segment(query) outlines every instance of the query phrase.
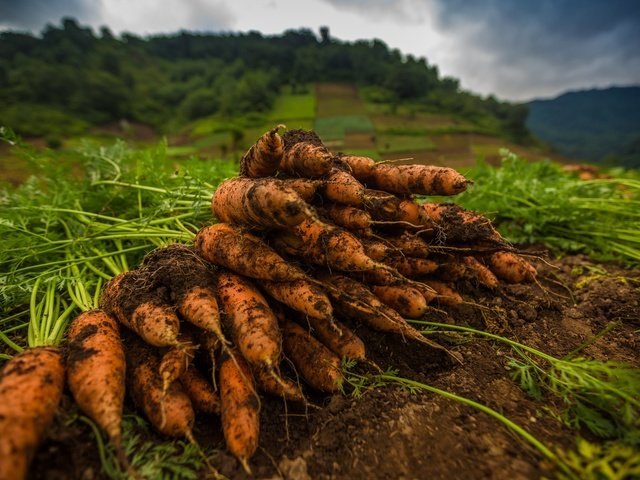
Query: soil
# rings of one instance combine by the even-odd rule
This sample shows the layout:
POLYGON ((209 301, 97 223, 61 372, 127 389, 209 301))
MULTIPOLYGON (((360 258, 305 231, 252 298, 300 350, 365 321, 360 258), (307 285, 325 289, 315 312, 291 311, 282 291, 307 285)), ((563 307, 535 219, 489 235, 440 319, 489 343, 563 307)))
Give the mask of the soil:
MULTIPOLYGON (((266 398, 262 401, 260 447, 250 462, 255 478, 266 479, 285 478, 295 480, 318 479, 534 479, 553 475, 552 467, 527 443, 487 414, 432 393, 411 393, 396 386, 385 386, 366 391, 360 396, 338 394, 327 396, 310 394, 312 407, 285 405, 280 399, 266 398)), ((548 262, 537 261, 540 285, 503 285, 495 292, 464 281, 457 286, 468 303, 454 307, 441 306, 442 312, 428 313, 428 320, 466 325, 499 333, 560 358, 614 323, 612 330, 584 349, 580 354, 600 360, 618 360, 640 368, 640 320, 637 312, 640 306, 640 270, 626 270, 615 264, 595 264, 584 256, 570 256, 548 262)), ((551 415, 557 406, 553 399, 533 400, 511 379, 507 363, 513 351, 503 344, 459 335, 438 338, 463 359, 461 365, 440 352, 399 338, 352 325, 367 345, 370 358, 382 368, 395 367, 399 375, 475 400, 506 415, 552 449, 574 449, 576 435, 596 441, 587 431, 570 430, 551 415)), ((33 479, 102 478, 97 450, 92 434, 82 422, 68 423, 75 411, 68 396, 48 437, 38 450, 29 477, 33 479)), ((226 453, 218 418, 202 417, 197 422, 194 435, 205 448, 218 448, 211 462, 230 479, 250 478, 231 455, 226 453)))

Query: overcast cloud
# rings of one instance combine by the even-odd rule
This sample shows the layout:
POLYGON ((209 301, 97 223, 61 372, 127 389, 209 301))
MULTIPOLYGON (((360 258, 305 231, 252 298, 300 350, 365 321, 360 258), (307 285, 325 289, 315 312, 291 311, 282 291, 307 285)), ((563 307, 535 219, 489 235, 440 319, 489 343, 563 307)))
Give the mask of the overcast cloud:
POLYGON ((117 33, 125 31, 141 34, 176 32, 181 29, 204 31, 240 31, 257 30, 268 34, 279 33, 290 28, 329 26, 332 36, 344 40, 380 38, 391 47, 418 56, 424 56, 444 74, 459 78, 464 87, 483 94, 493 93, 501 98, 515 100, 553 96, 570 89, 640 84, 640 0, 539 0, 532 2, 519 0, 181 0, 0 0, 0 29, 19 29, 39 32, 47 22, 57 24, 63 16, 75 16, 80 22, 97 28, 105 24, 117 33))

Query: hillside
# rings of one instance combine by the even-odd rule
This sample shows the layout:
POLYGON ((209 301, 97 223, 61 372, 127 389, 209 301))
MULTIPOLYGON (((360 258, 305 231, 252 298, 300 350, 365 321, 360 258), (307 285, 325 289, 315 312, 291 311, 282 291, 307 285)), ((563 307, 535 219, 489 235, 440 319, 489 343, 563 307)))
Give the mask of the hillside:
POLYGON ((618 162, 629 167, 640 167, 640 87, 616 87, 605 89, 570 92, 549 100, 536 100, 527 104, 529 108, 528 127, 534 135, 553 146, 556 150, 569 157, 596 162, 618 162))

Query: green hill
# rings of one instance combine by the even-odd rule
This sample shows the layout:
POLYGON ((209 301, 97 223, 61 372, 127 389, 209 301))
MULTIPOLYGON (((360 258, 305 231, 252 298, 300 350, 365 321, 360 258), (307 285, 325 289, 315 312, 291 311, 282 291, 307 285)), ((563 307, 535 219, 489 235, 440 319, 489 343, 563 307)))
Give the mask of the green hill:
POLYGON ((570 92, 549 100, 536 100, 528 103, 529 111, 527 126, 537 137, 550 144, 558 151, 569 157, 595 162, 616 161, 629 167, 640 167, 640 87, 616 87, 607 89, 570 92))

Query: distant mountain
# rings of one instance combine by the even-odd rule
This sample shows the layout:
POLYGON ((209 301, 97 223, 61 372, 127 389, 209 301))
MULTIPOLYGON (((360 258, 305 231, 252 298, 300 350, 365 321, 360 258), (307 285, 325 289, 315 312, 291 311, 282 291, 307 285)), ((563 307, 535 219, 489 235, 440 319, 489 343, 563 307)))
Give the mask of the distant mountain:
POLYGON ((640 167, 640 153, 637 148, 640 143, 640 87, 635 86, 568 92, 554 99, 536 100, 528 103, 529 111, 527 126, 532 133, 542 140, 550 144, 559 152, 568 157, 594 162, 615 161, 630 167, 640 167))

